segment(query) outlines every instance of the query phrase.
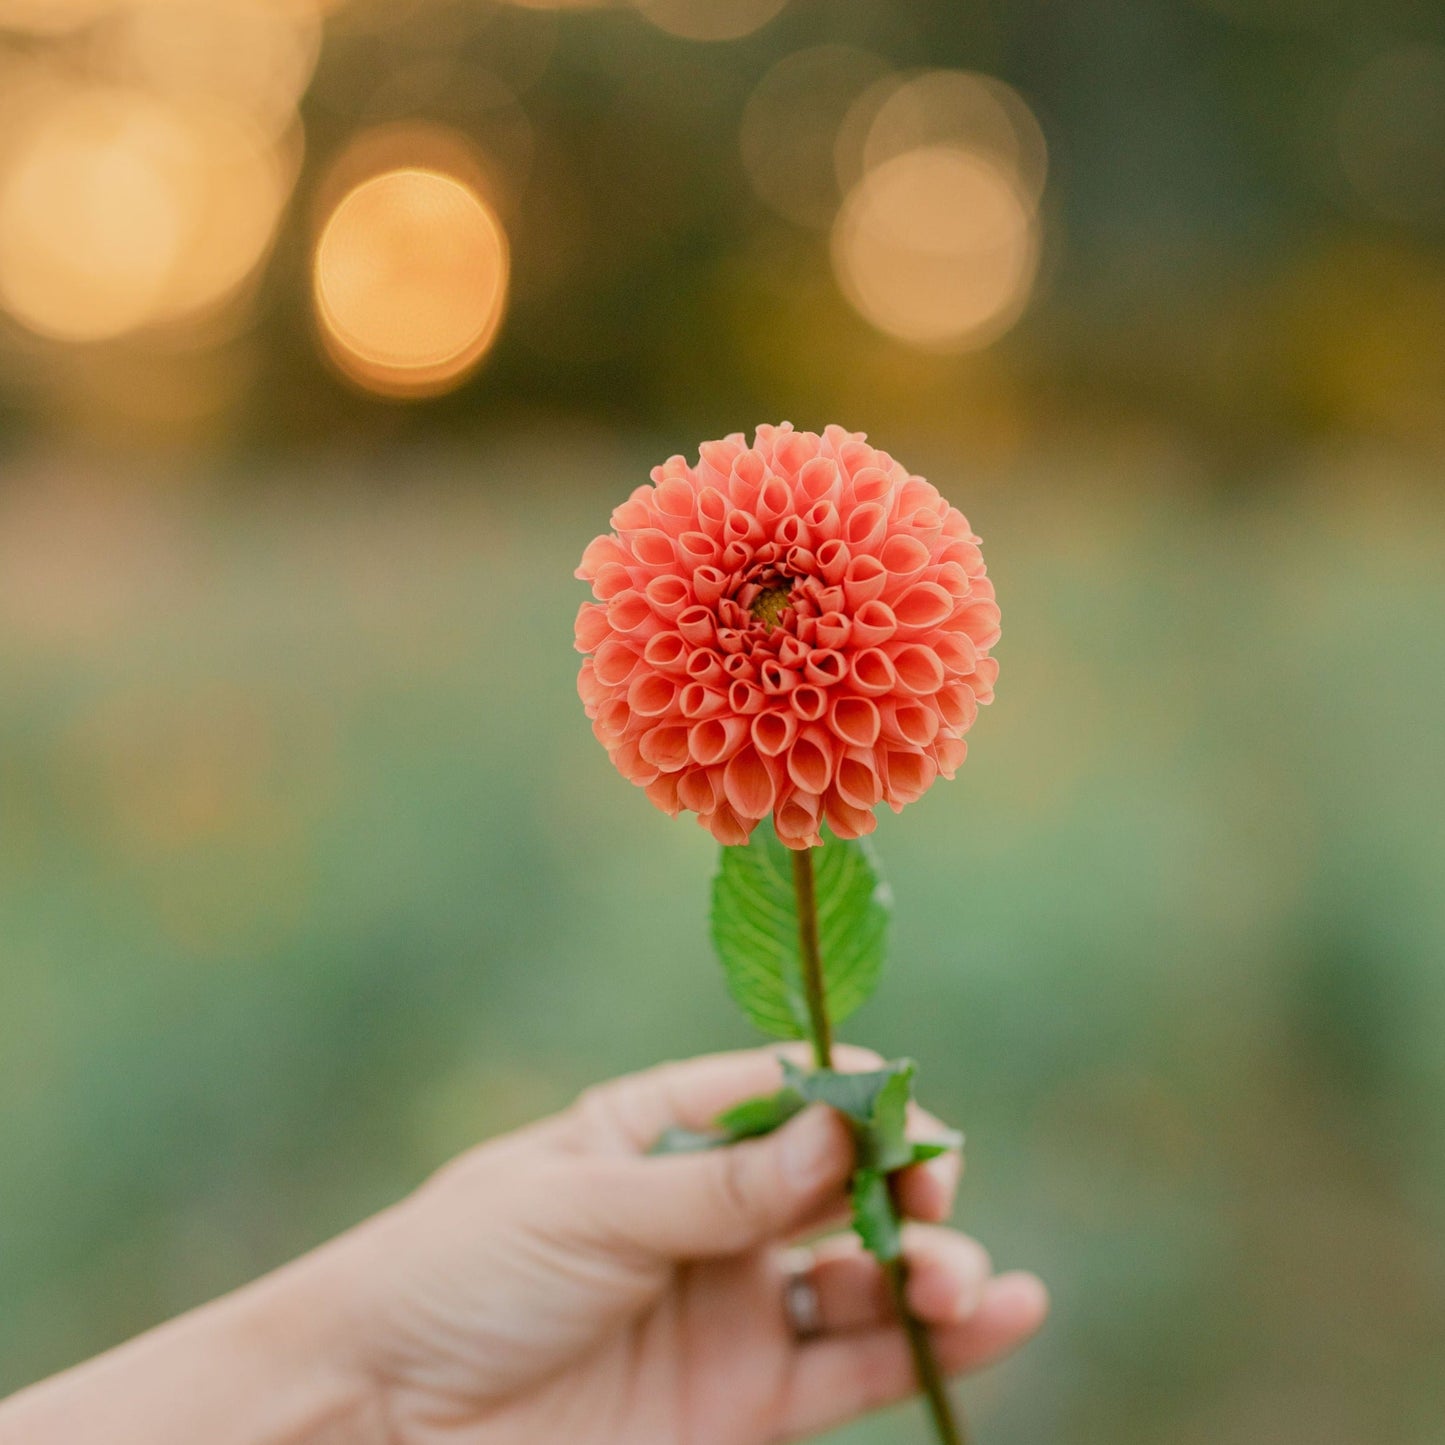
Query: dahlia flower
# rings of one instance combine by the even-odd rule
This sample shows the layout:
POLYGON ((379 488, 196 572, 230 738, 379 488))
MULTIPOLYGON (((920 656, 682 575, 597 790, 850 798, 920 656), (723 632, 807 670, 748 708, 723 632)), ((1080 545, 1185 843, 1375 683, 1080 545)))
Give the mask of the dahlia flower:
POLYGON ((691 810, 722 844, 739 845, 770 815, 781 842, 796 850, 820 845, 823 824, 844 840, 872 832, 880 801, 897 811, 960 766, 978 706, 991 702, 998 664, 988 653, 999 637, 999 613, 979 545, 965 517, 931 486, 858 434, 830 425, 820 435, 783 424, 702 444, 696 466, 674 455, 611 514, 612 531, 589 544, 575 574, 593 587, 576 620, 576 647, 585 655, 577 685, 593 727, 619 771, 668 814, 691 810))

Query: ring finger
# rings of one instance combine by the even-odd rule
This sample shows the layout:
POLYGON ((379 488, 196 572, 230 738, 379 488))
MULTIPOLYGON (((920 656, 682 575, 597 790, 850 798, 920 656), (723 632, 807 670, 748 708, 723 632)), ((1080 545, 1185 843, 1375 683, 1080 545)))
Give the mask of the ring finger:
MULTIPOLYGON (((812 1249, 792 1251, 785 1264, 787 1271, 810 1285, 816 1298, 816 1332, 831 1333, 871 1328, 896 1318, 889 1284, 878 1262, 866 1253, 854 1236, 846 1235, 823 1241, 812 1249)), ((912 1224, 904 1230, 904 1250, 908 1268, 907 1300, 911 1311, 929 1324, 938 1325, 961 1322, 977 1308, 992 1270, 989 1256, 977 1242, 950 1229, 912 1224)))

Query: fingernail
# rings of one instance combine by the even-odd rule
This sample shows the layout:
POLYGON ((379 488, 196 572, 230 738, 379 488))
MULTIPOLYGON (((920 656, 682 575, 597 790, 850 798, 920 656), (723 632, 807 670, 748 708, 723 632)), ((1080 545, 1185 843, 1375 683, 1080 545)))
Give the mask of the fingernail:
POLYGON ((782 1141, 782 1168, 788 1183, 800 1194, 817 1188, 837 1172, 837 1124, 825 1109, 815 1108, 808 1110, 786 1127, 782 1141))

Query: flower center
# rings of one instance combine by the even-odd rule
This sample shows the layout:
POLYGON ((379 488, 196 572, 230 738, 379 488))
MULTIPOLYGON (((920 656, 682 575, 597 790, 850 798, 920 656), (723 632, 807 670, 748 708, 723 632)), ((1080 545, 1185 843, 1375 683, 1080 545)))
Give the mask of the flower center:
POLYGON ((778 623, 783 613, 788 609, 792 580, 788 578, 781 578, 759 592, 750 605, 749 611, 754 619, 762 623, 765 631, 771 631, 778 623))

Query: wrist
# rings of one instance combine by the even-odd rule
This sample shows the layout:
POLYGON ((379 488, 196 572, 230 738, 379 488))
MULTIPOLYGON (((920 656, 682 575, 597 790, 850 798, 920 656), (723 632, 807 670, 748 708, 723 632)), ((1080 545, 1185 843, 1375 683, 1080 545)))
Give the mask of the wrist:
POLYGON ((354 1255, 346 1235, 264 1278, 226 1301, 232 1308, 229 1330, 243 1356, 257 1361, 260 1373, 276 1382, 277 1417, 287 1417, 276 1445, 393 1445, 378 1384, 363 1363, 362 1332, 354 1255))
POLYGON ((0 1404, 0 1445, 193 1445, 199 1439, 217 1445, 391 1445, 379 1396, 352 1358, 346 1288, 323 1250, 52 1379, 44 1381, 0 1404))

